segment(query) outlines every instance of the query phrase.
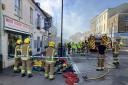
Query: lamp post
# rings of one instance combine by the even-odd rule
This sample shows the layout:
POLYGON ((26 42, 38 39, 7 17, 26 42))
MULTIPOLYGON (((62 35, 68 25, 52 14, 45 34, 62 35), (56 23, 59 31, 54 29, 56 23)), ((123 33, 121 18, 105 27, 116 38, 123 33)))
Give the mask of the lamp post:
POLYGON ((61 57, 63 57, 63 0, 62 0, 62 4, 61 11, 61 57))

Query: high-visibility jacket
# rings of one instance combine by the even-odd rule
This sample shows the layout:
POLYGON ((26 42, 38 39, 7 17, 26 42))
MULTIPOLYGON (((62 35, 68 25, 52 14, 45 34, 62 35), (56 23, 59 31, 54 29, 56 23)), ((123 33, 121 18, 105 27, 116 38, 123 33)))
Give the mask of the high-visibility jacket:
POLYGON ((55 54, 55 48, 51 47, 48 47, 46 50, 46 59, 45 57, 46 62, 55 62, 54 56, 55 54))
POLYGON ((23 45, 22 46, 21 52, 22 54, 21 59, 23 60, 27 60, 31 58, 32 54, 32 50, 30 46, 27 44, 23 45))
POLYGON ((90 49, 95 49, 96 48, 95 41, 96 40, 91 39, 93 40, 89 40, 88 44, 90 49))
POLYGON ((107 40, 109 40, 107 36, 102 36, 102 43, 107 46, 109 43, 109 41, 107 40))
POLYGON ((21 46, 19 45, 18 44, 15 48, 15 56, 13 57, 17 58, 20 58, 21 56, 21 46))
POLYGON ((118 54, 120 49, 120 45, 118 44, 114 44, 113 47, 113 53, 114 53, 118 54))
POLYGON ((79 42, 77 45, 78 50, 79 49, 81 48, 81 44, 79 42))
POLYGON ((73 48, 71 49, 76 49, 76 44, 74 43, 72 43, 71 47, 73 48))

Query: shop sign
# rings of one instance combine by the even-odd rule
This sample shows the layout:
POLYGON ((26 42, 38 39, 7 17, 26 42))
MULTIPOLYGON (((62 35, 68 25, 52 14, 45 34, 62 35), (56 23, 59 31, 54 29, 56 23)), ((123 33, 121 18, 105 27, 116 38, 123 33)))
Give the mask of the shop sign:
POLYGON ((116 37, 123 36, 128 36, 128 33, 114 33, 114 36, 118 36, 116 37))
POLYGON ((30 26, 21 22, 18 21, 9 17, 5 16, 4 15, 4 20, 5 24, 4 22, 5 28, 7 30, 12 30, 10 29, 15 30, 16 30, 24 32, 30 32, 30 26))

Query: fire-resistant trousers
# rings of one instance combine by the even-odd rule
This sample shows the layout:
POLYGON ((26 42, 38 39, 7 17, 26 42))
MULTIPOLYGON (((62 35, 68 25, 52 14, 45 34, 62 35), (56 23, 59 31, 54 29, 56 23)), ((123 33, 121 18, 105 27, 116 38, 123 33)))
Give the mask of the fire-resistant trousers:
POLYGON ((18 71, 20 68, 19 69, 19 65, 21 62, 21 58, 15 58, 14 69, 14 71, 18 71))
POLYGON ((50 76, 54 76, 55 69, 55 65, 54 67, 55 63, 53 62, 46 62, 45 65, 45 74, 48 74, 50 76))
POLYGON ((97 63, 99 68, 102 68, 100 69, 104 68, 105 59, 105 55, 103 55, 99 54, 98 59, 98 63, 97 63))
POLYGON ((22 67, 21 74, 24 74, 25 72, 26 69, 27 71, 28 76, 30 74, 32 74, 32 67, 31 69, 32 65, 31 59, 27 59, 29 60, 22 60, 22 67))

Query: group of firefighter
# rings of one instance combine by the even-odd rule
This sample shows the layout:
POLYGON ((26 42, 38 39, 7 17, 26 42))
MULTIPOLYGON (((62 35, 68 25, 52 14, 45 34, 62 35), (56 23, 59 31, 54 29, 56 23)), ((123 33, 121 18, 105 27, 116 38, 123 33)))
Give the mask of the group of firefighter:
POLYGON ((118 67, 119 65, 119 58, 118 60, 120 46, 118 41, 115 40, 113 41, 105 34, 99 37, 93 36, 95 35, 90 35, 87 40, 83 41, 85 42, 74 43, 76 42, 71 42, 67 43, 68 54, 81 53, 97 52, 98 52, 98 56, 97 59, 98 57, 97 69, 95 70, 100 71, 104 70, 105 64, 104 66, 105 62, 105 54, 107 50, 107 49, 112 48, 113 58, 113 65, 114 63, 115 67, 118 67))
POLYGON ((80 41, 82 42, 74 43, 76 42, 71 42, 67 43, 66 47, 67 46, 68 55, 69 54, 80 53, 78 54, 87 52, 87 42, 85 41, 86 42, 80 41))
MULTIPOLYGON (((29 78, 33 76, 32 73, 32 50, 30 44, 30 38, 27 38, 22 42, 21 38, 20 40, 19 38, 16 42, 15 53, 15 60, 14 69, 14 73, 18 73, 21 72, 21 76, 23 77, 27 75, 29 78), (22 64, 21 67, 19 66, 20 62, 22 64)), ((50 40, 49 45, 46 50, 46 56, 48 57, 45 57, 45 71, 44 75, 45 77, 50 79, 54 79, 54 66, 55 62, 53 57, 55 54, 55 42, 51 41, 50 40)))
MULTIPOLYGON (((88 53, 88 51, 92 52, 93 50, 97 49, 98 54, 99 54, 97 58, 98 58, 97 69, 97 71, 101 71, 104 70, 105 56, 106 51, 110 42, 107 36, 108 35, 103 35, 100 40, 100 42, 97 46, 96 41, 96 40, 95 36, 91 35, 85 42, 80 42, 76 44, 77 43, 71 42, 67 43, 65 46, 66 50, 68 54, 81 53, 86 53, 84 52, 88 53)), ((18 39, 16 42, 15 53, 15 57, 14 72, 16 73, 20 71, 21 72, 21 76, 23 77, 27 75, 28 77, 32 77, 33 76, 32 73, 32 50, 30 44, 31 43, 30 38, 26 38, 26 40, 25 38, 23 42, 21 39, 18 39), (21 67, 19 67, 19 63, 21 63, 21 67)), ((50 79, 54 79, 55 67, 55 61, 56 63, 54 56, 56 55, 55 42, 51 41, 48 43, 48 47, 46 49, 45 59, 45 63, 44 70, 45 70, 44 75, 45 77, 50 79)), ((120 47, 118 42, 116 41, 115 40, 112 44, 113 58, 113 64, 115 65, 119 65, 119 58, 118 60, 119 51, 120 47)))
POLYGON ((119 57, 118 59, 119 54, 120 46, 118 41, 117 40, 113 40, 113 41, 105 34, 101 36, 100 35, 99 41, 97 41, 95 36, 91 35, 90 36, 88 39, 88 45, 90 52, 92 52, 96 50, 97 50, 98 54, 98 55, 97 59, 98 57, 97 69, 95 70, 99 71, 103 71, 105 68, 105 58, 106 54, 105 56, 107 49, 112 48, 113 58, 113 63, 116 68, 118 68, 119 64, 119 57))

